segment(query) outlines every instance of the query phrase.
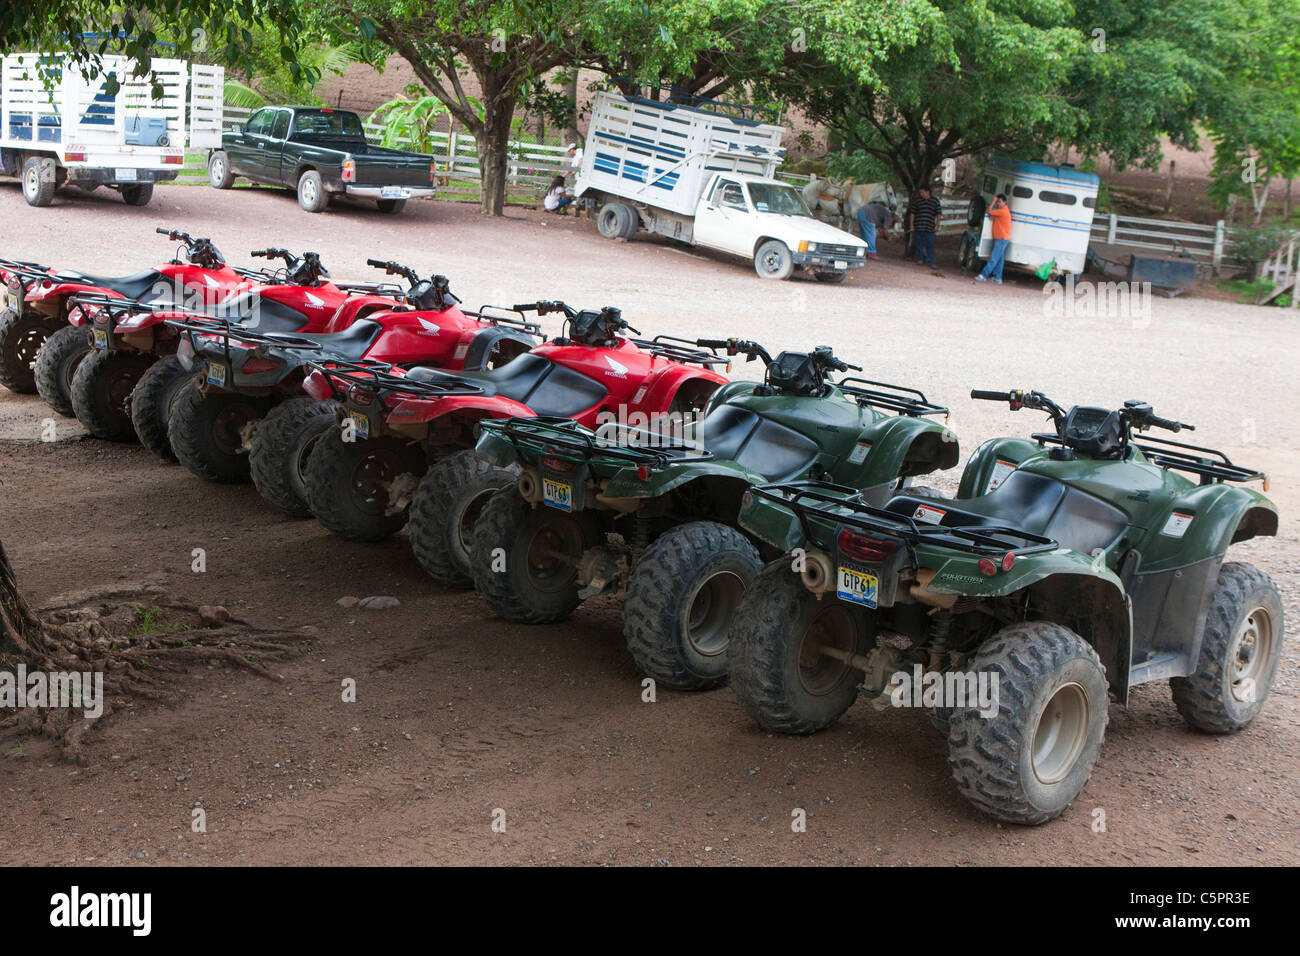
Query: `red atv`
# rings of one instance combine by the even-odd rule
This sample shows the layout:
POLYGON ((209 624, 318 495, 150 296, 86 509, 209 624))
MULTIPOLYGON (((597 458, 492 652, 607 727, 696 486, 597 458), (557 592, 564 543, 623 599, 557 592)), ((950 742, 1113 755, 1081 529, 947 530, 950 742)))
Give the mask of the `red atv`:
POLYGON ((80 311, 88 323, 93 353, 77 368, 72 385, 74 409, 78 418, 95 437, 118 441, 140 440, 166 461, 174 457, 168 438, 168 412, 175 399, 183 395, 189 376, 175 355, 179 345, 179 332, 168 320, 208 318, 263 331, 316 331, 337 320, 347 324, 370 311, 392 308, 398 287, 381 288, 372 283, 351 285, 332 283, 317 254, 308 251, 300 258, 283 249, 253 250, 251 256, 284 260, 285 266, 224 295, 218 292, 214 300, 180 310, 173 304, 145 303, 99 295, 76 295, 73 317, 80 311))
POLYGON ((330 531, 353 540, 377 540, 399 530, 405 522, 411 478, 420 479, 410 499, 412 545, 422 566, 440 582, 453 586, 469 586, 468 535, 474 518, 491 493, 517 479, 513 472, 488 466, 473 453, 475 424, 483 418, 550 416, 571 418, 593 429, 608 416, 662 420, 664 413, 695 414, 726 378, 712 368, 729 360, 664 335, 652 341, 620 337, 630 327, 615 307, 579 312, 558 301, 516 307, 516 311, 563 312, 568 333, 495 370, 455 374, 420 368, 406 373, 364 368, 320 369, 309 376, 304 388, 319 399, 330 395, 344 401, 340 427, 319 441, 306 466, 307 498, 313 512, 330 531))
POLYGON ((179 303, 198 290, 230 291, 265 279, 261 273, 229 267, 209 238, 193 238, 181 231, 158 228, 155 232, 184 243, 184 253, 169 262, 126 277, 104 277, 73 271, 58 272, 37 264, 0 260, 0 275, 6 287, 8 309, 0 317, 0 384, 20 393, 38 392, 51 408, 66 417, 74 414, 71 398, 71 382, 75 369, 89 349, 84 317, 74 309, 73 296, 91 294, 121 299, 179 303))
POLYGON ((183 463, 202 479, 234 482, 250 475, 266 500, 292 516, 310 516, 303 488, 302 468, 317 439, 334 423, 337 403, 301 393, 308 360, 320 365, 336 361, 379 365, 430 364, 453 369, 478 369, 510 360, 541 341, 540 327, 522 318, 461 310, 445 276, 422 279, 414 270, 394 262, 367 260, 370 265, 407 278, 410 288, 396 295, 405 302, 355 318, 342 310, 318 333, 285 333, 232 325, 215 331, 208 323, 173 322, 186 333, 177 356, 184 367, 203 370, 202 380, 181 392, 172 407, 168 423, 172 446, 183 463))

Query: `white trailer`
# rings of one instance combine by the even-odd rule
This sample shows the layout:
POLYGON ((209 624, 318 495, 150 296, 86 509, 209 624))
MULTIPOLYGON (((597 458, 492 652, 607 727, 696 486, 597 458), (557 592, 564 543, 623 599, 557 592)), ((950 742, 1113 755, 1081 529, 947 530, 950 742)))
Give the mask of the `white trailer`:
POLYGON ((773 178, 786 151, 780 146, 784 128, 727 113, 722 105, 706 102, 684 105, 601 92, 594 97, 586 146, 575 184, 575 194, 602 203, 596 225, 607 238, 631 238, 640 228, 666 237, 752 259, 758 275, 765 278, 787 279, 797 267, 808 268, 819 280, 835 282, 865 263, 866 247, 859 238, 814 219, 798 190, 773 178))
POLYGON ((51 203, 55 189, 68 183, 89 191, 101 185, 117 189, 129 205, 145 205, 151 198, 154 183, 175 179, 185 160, 185 148, 206 149, 220 146, 223 105, 224 67, 193 65, 174 59, 154 59, 146 74, 134 76, 135 62, 120 56, 105 55, 95 76, 84 77, 81 67, 62 54, 17 53, 0 58, 0 174, 20 177, 27 202, 38 207, 51 203))

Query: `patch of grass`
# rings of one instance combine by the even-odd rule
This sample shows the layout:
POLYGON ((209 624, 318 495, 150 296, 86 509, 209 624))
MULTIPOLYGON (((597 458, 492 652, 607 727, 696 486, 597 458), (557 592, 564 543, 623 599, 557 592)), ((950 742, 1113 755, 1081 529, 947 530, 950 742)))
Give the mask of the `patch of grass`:
POLYGON ((1239 301, 1246 304, 1252 304, 1275 287, 1275 283, 1267 279, 1233 279, 1218 281, 1217 286, 1220 290, 1239 297, 1239 301))
POLYGON ((132 631, 132 636, 146 636, 162 629, 162 609, 153 605, 147 606, 137 606, 134 610, 135 627, 132 631))

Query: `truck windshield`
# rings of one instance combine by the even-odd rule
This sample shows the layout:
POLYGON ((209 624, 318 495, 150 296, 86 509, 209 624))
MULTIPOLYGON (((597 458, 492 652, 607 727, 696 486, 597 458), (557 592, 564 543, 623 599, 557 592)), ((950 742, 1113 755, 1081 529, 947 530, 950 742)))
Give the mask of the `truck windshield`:
POLYGON ((749 183, 748 187, 754 207, 758 212, 811 217, 812 214, 803 200, 801 194, 792 187, 757 183, 749 183))
POLYGON ((351 112, 328 110, 298 111, 294 121, 294 134, 310 136, 332 136, 363 137, 364 133, 357 115, 351 112))

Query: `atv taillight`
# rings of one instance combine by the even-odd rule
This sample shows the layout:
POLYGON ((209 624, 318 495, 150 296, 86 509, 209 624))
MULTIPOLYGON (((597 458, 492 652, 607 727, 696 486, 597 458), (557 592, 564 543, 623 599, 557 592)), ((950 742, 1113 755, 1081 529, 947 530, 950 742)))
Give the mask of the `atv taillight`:
POLYGON ((178 344, 176 355, 179 363, 184 369, 188 370, 192 369, 195 355, 195 350, 193 342, 189 335, 182 335, 178 344))
POLYGON ((559 473, 567 473, 576 469, 576 462, 564 459, 552 454, 543 456, 540 460, 541 467, 549 471, 559 473))
POLYGON ((979 572, 986 576, 992 576, 1000 571, 1005 572, 1012 569, 1016 560, 1015 552, 1008 551, 998 562, 986 557, 980 559, 977 565, 979 572))
POLYGON ((356 162, 351 156, 347 156, 342 165, 341 179, 345 182, 355 182, 356 178, 356 162))
POLYGON ((871 563, 882 563, 897 549, 898 542, 891 539, 877 539, 868 537, 846 529, 841 531, 838 537, 838 547, 840 552, 856 560, 871 563))
POLYGON ((81 326, 86 320, 86 315, 84 310, 79 306, 74 306, 69 310, 67 318, 69 323, 75 326, 81 326))
POLYGON ((307 394, 319 401, 324 401, 333 397, 333 390, 325 374, 318 370, 314 370, 305 377, 302 387, 307 394))
POLYGON ((372 404, 376 399, 377 396, 374 390, 363 386, 353 384, 348 390, 348 399, 355 404, 364 406, 372 404))
POLYGON ((1010 571, 1014 565, 1016 560, 1016 556, 1014 552, 1009 551, 1004 555, 1000 564, 1000 567, 1003 572, 1010 571))
POLYGON ((273 371, 281 367, 281 362, 275 359, 250 357, 244 363, 240 370, 242 374, 256 374, 264 372, 273 371))

